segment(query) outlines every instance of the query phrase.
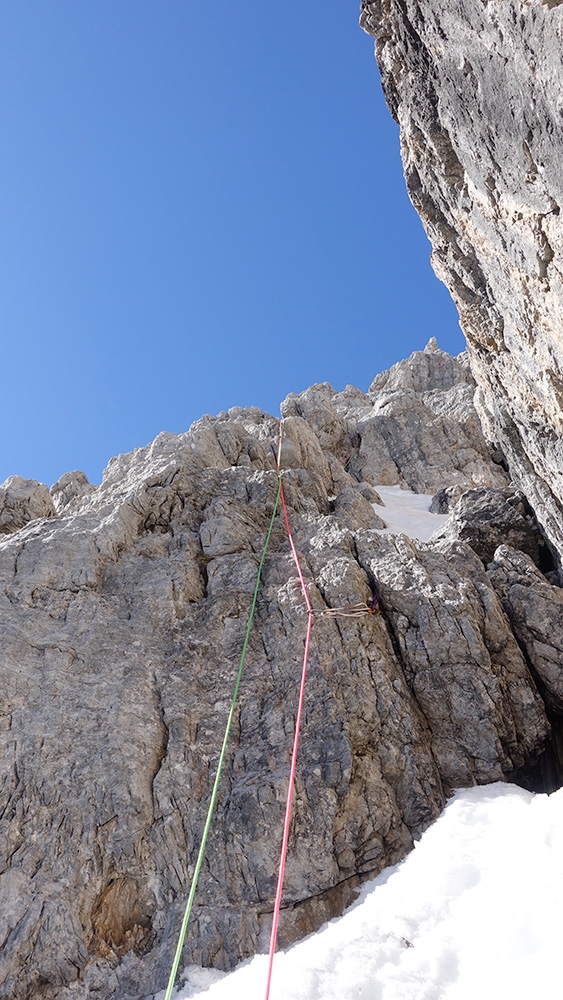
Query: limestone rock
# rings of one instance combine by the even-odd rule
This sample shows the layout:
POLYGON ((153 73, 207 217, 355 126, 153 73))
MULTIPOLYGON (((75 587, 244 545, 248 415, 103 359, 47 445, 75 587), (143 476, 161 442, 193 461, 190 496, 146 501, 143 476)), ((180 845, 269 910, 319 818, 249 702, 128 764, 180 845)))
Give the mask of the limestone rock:
POLYGON ((409 389, 417 393, 446 392, 460 386, 469 386, 472 396, 475 386, 470 369, 466 352, 454 357, 439 349, 436 338, 432 337, 422 352, 416 352, 407 359, 400 361, 387 370, 377 375, 371 383, 369 392, 374 393, 386 389, 409 389))
MULTIPOLYGON (((275 494, 276 478, 258 450, 252 466, 204 466, 200 427, 195 427, 196 461, 191 461, 191 435, 169 438, 120 462, 121 479, 113 462, 104 483, 74 515, 41 524, 23 540, 12 534, 0 551, 0 609, 4 625, 2 688, 5 695, 2 824, 4 920, 1 997, 56 996, 85 969, 72 994, 85 996, 103 961, 107 971, 132 952, 125 967, 135 969, 136 992, 162 986, 197 849, 263 539, 275 494)), ((342 900, 342 885, 399 858, 444 802, 441 781, 432 757, 427 730, 392 649, 383 621, 338 624, 321 618, 316 631, 297 795, 294 845, 289 863, 282 942, 314 927, 331 912, 330 890, 342 900)), ((287 543, 279 523, 274 533, 216 823, 208 848, 208 876, 204 873, 185 958, 226 967, 261 946, 275 884, 278 840, 271 831, 281 829, 295 693, 302 651, 304 617, 287 543)), ((286 492, 299 543, 308 542, 322 591, 340 603, 370 594, 367 578, 354 558, 352 535, 329 510, 324 481, 328 468, 306 425, 291 423, 287 451, 290 460, 309 460, 313 469, 289 469, 286 492)), ((205 427, 211 462, 216 459, 215 440, 236 441, 248 456, 253 444, 236 420, 205 427)), ((340 498, 341 511, 376 523, 371 506, 359 493, 340 498)), ((105 996, 124 996, 121 972, 113 992, 106 983, 105 996)), ((322 608, 325 600, 311 576, 312 594, 322 608)))
POLYGON ((436 532, 434 537, 452 540, 457 539, 465 541, 486 565, 493 560, 495 551, 500 544, 505 544, 528 554, 537 565, 540 560, 540 550, 544 548, 545 543, 523 494, 513 490, 498 491, 488 487, 464 492, 451 511, 448 521, 436 532))
POLYGON ((50 492, 55 509, 59 513, 71 505, 75 506, 82 498, 91 494, 97 487, 90 484, 85 474, 77 469, 75 471, 64 474, 51 488, 50 492))
MULTIPOLYGON (((200 419, 184 435, 160 434, 152 444, 109 462, 101 485, 92 489, 79 472, 62 478, 52 492, 61 515, 29 522, 0 540, 0 692, 0 1000, 132 1000, 151 996, 165 985, 204 822, 261 553, 275 498, 279 421, 252 407, 200 419)), ((284 493, 315 617, 280 934, 282 948, 341 911, 362 879, 401 859, 442 807, 453 786, 495 780, 532 766, 552 739, 545 709, 491 582, 473 551, 460 541, 417 543, 403 536, 379 535, 377 480, 387 466, 397 482, 445 487, 447 475, 463 488, 506 485, 506 472, 492 460, 471 409, 472 380, 464 360, 448 359, 432 345, 386 375, 369 394, 320 386, 286 400, 282 457, 284 493), (324 617, 325 609, 372 600, 374 586, 380 590, 382 612, 355 619, 324 617), (401 371, 411 386, 401 392, 401 371)), ((276 519, 264 569, 220 795, 182 960, 226 968, 267 945, 307 615, 282 520, 276 519)))
POLYGON ((550 704, 560 715, 563 711, 563 590, 549 583, 527 555, 503 545, 499 547, 489 571, 489 576, 502 601, 506 613, 516 636, 525 649, 530 661, 547 691, 550 704))
POLYGON ((539 0, 459 0, 453 5, 445 0, 362 0, 361 25, 376 38, 375 47, 388 106, 400 126, 402 155, 408 191, 433 245, 433 268, 449 288, 456 303, 467 342, 471 368, 478 386, 477 407, 489 440, 501 447, 516 485, 524 492, 552 543, 563 554, 563 346, 561 336, 563 325, 563 182, 561 128, 561 80, 563 76, 563 5, 539 0))
POLYGON ((451 788, 483 782, 517 768, 544 747, 547 733, 543 705, 530 686, 527 667, 502 611, 501 606, 477 556, 464 544, 417 543, 402 536, 374 536, 367 532, 357 532, 356 545, 360 562, 378 578, 380 602, 409 684, 431 730, 433 755, 445 784, 451 788))
POLYGON ((55 516, 56 512, 47 487, 37 481, 15 475, 8 478, 0 487, 0 534, 9 534, 18 530, 30 522, 40 518, 55 516))
POLYGON ((431 513, 441 514, 445 514, 449 513, 460 497, 465 491, 463 486, 457 486, 453 487, 446 487, 438 491, 433 497, 429 509, 431 513))
POLYGON ((372 503, 377 503, 377 500, 370 503, 360 491, 348 487, 335 498, 334 505, 334 512, 338 521, 342 523, 352 531, 361 527, 382 529, 386 527, 385 523, 375 512, 372 503))
POLYGON ((455 359, 432 344, 423 351, 414 352, 411 357, 376 377, 367 395, 349 386, 338 394, 328 383, 310 388, 298 396, 290 395, 282 406, 283 416, 298 415, 307 421, 314 431, 322 448, 338 456, 351 476, 375 485, 402 485, 419 493, 434 493, 446 483, 465 487, 488 486, 502 488, 508 485, 508 476, 484 438, 473 402, 475 386, 464 354, 455 359))
POLYGON ((376 504, 383 507, 383 501, 377 491, 367 482, 360 482, 357 486, 357 490, 371 505, 376 504))

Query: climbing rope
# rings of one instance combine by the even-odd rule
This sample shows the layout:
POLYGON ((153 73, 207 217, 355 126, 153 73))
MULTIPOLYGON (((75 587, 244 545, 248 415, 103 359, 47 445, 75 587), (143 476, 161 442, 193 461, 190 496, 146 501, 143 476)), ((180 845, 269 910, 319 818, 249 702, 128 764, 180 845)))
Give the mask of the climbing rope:
POLYGON ((360 434, 356 434, 356 440, 354 446, 348 455, 341 463, 345 469, 352 456, 357 449, 361 443, 361 438, 360 434))
POLYGON ((187 902, 165 996, 165 1000, 170 1000, 179 965, 184 942, 202 865, 207 841, 217 797, 229 737, 237 701, 241 678, 255 611, 262 572, 282 492, 280 465, 282 427, 280 423, 280 430, 277 463, 277 474, 278 480, 276 497, 258 569, 254 591, 230 707, 206 820, 187 902))
MULTIPOLYGON (((313 619, 313 611, 290 526, 281 477, 281 471, 278 463, 278 471, 280 486, 280 497, 287 533, 307 610, 308 617, 299 696, 287 796, 277 887, 274 905, 269 952, 265 1000, 269 1000, 273 963, 276 945, 284 877, 290 828, 291 811, 294 788, 299 740, 304 700, 305 687, 313 619)), ((280 446, 282 429, 280 426, 280 446)))
MULTIPOLYGON (((282 482, 281 456, 283 429, 283 418, 280 422, 276 465, 277 477, 277 493, 261 556, 229 712, 206 819, 188 898, 182 922, 172 967, 164 1000, 171 999, 203 860, 222 773, 229 738, 237 702, 239 689, 257 601, 260 583, 277 511, 281 503, 287 534, 307 612, 307 622, 301 678, 286 804, 277 886, 274 904, 269 954, 265 1000, 269 1000, 273 963, 276 946, 288 845, 299 741, 303 711, 306 679, 314 613, 330 617, 355 617, 378 613, 377 596, 371 607, 364 603, 345 605, 337 608, 313 609, 307 589, 290 525, 282 482)), ((343 465, 345 466, 361 440, 358 434, 358 440, 343 465)))

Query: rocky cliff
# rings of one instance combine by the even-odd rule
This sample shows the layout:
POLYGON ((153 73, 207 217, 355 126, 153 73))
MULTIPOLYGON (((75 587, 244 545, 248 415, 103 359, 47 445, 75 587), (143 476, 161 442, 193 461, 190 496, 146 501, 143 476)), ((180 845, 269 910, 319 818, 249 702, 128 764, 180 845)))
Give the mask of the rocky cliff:
MULTIPOLYGON (((4 1000, 145 998, 164 987, 201 835, 258 565, 276 490, 277 419, 250 407, 201 419, 182 435, 161 434, 151 445, 110 461, 99 488, 71 472, 51 488, 14 476, 0 488, 1 756, 0 831, 0 997, 4 1000)), ((290 517, 316 611, 370 599, 376 585, 382 614, 353 619, 316 616, 281 926, 282 946, 341 911, 360 881, 401 858, 441 809, 451 788, 507 778, 541 789, 560 783, 559 725, 562 701, 563 599, 542 533, 525 498, 510 482, 500 451, 485 440, 473 404, 475 385, 465 356, 453 359, 433 344, 376 378, 368 393, 320 385, 286 399, 282 467, 290 517), (387 530, 391 486, 428 495, 438 530, 428 541, 387 530)), ((264 946, 269 930, 306 618, 282 521, 274 525, 216 817, 182 960, 226 968, 264 946)))
POLYGON ((400 127, 403 162, 408 189, 432 243, 434 268, 449 288, 459 310, 471 366, 478 385, 476 404, 488 438, 503 448, 513 480, 524 490, 560 559, 563 553, 563 227, 560 213, 563 202, 563 3, 559 0, 373 0, 362 0, 361 25, 376 38, 376 52, 387 102, 400 127))

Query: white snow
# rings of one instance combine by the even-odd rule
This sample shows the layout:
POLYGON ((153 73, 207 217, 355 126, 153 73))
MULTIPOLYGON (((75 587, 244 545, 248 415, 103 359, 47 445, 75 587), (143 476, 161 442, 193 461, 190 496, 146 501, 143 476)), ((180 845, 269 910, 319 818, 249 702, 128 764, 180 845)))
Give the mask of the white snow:
MULTIPOLYGON (((271 1000, 527 1000, 561 995, 563 972, 561 956, 561 917, 563 894, 563 789, 550 795, 533 795, 515 786, 499 783, 458 792, 401 865, 389 869, 365 887, 359 900, 344 915, 274 959, 271 1000)), ((227 975, 192 967, 175 1000, 200 997, 211 1000, 263 1000, 267 957, 259 956, 227 975)))
POLYGON ((397 485, 393 486, 378 485, 374 487, 385 505, 383 509, 378 503, 372 505, 375 512, 387 525, 387 529, 379 529, 380 534, 402 533, 421 541, 428 541, 435 530, 447 520, 448 515, 433 514, 429 510, 433 495, 416 494, 397 485))

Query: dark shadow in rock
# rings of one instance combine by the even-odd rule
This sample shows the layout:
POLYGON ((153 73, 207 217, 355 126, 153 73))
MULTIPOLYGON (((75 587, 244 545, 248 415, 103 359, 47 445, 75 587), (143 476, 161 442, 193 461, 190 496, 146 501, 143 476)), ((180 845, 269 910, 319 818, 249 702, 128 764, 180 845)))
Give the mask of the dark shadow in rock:
MULTIPOLYGON (((506 774, 506 780, 532 792, 550 794, 563 786, 563 716, 553 712, 546 702, 546 713, 552 728, 551 738, 543 753, 533 762, 506 774)), ((536 676, 539 691, 543 694, 541 682, 536 676)))
POLYGON ((486 566, 493 561, 495 552, 499 545, 507 545, 530 556, 534 563, 544 574, 556 571, 555 562, 530 506, 522 493, 513 489, 499 490, 488 487, 465 491, 452 505, 455 494, 449 489, 441 490, 432 500, 431 509, 435 512, 450 513, 449 520, 432 537, 466 542, 480 558, 486 566))

